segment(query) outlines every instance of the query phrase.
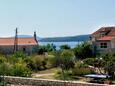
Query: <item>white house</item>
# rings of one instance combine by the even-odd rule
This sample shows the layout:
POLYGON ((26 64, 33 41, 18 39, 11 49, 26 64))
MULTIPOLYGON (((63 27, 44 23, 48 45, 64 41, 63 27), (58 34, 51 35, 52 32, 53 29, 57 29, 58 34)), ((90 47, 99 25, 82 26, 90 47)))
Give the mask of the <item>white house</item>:
POLYGON ((115 27, 103 27, 101 28, 92 34, 91 35, 91 40, 95 51, 98 52, 111 52, 115 51, 115 27))

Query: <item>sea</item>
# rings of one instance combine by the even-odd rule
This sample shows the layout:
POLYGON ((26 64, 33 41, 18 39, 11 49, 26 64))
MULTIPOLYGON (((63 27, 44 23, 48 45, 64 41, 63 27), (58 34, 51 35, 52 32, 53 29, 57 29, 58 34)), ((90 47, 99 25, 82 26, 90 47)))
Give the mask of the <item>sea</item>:
POLYGON ((63 45, 67 44, 68 45, 72 48, 73 48, 77 46, 83 42, 74 41, 70 41, 68 42, 39 42, 40 46, 41 45, 54 44, 55 45, 57 50, 60 49, 60 46, 63 45))

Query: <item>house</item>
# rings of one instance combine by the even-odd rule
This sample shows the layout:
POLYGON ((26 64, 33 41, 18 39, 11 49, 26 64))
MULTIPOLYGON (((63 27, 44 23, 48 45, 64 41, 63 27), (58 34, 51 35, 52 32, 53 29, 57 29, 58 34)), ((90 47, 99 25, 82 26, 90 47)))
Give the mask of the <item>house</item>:
MULTIPOLYGON (((17 38, 17 51, 22 51, 28 54, 31 54, 33 50, 33 47, 37 46, 38 44, 36 37, 36 35, 33 36, 35 37, 27 38, 17 38)), ((0 38, 0 52, 2 52, 6 54, 9 54, 14 53, 15 43, 15 38, 11 37, 13 38, 0 38)))
POLYGON ((101 28, 95 32, 91 34, 91 39, 94 51, 97 52, 111 52, 115 51, 115 27, 103 27, 101 28))

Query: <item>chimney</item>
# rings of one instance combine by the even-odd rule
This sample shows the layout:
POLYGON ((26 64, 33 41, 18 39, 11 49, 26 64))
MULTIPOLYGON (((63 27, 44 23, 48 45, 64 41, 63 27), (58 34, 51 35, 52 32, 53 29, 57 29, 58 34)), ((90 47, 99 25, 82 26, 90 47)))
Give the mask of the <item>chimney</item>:
POLYGON ((37 43, 38 43, 37 38, 36 31, 34 31, 34 38, 37 43))

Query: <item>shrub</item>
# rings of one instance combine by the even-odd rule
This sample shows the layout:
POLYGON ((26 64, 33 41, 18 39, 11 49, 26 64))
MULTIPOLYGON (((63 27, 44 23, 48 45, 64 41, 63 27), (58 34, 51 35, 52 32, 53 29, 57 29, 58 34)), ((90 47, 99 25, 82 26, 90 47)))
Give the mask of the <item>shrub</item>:
POLYGON ((90 58, 88 57, 93 57, 93 54, 91 45, 87 42, 81 44, 80 45, 75 47, 74 50, 74 51, 76 58, 81 59, 90 58))
POLYGON ((8 63, 4 62, 5 63, 0 64, 0 75, 8 75, 6 76, 11 75, 11 73, 12 65, 8 63))
POLYGON ((72 74, 75 75, 80 76, 89 74, 94 73, 88 68, 75 68, 72 70, 72 74))
POLYGON ((72 48, 68 45, 61 45, 60 48, 61 50, 66 49, 70 49, 72 48))
POLYGON ((46 45, 41 45, 43 46, 40 45, 36 47, 33 48, 33 52, 39 54, 44 54, 44 52, 48 52, 55 51, 56 50, 56 46, 52 44, 48 44, 46 45))
POLYGON ((34 71, 36 71, 46 69, 47 61, 47 59, 45 57, 41 56, 32 56, 34 57, 29 57, 24 59, 25 64, 26 63, 28 68, 34 71))
POLYGON ((79 61, 79 62, 76 63, 74 68, 72 70, 72 74, 75 75, 79 76, 89 74, 94 73, 91 69, 87 67, 88 66, 83 63, 79 61))
POLYGON ((0 58, 0 64, 6 62, 8 60, 4 57, 6 56, 1 55, 0 58))
POLYGON ((58 61, 58 57, 56 57, 53 55, 49 55, 47 59, 48 61, 47 62, 47 66, 50 67, 57 67, 58 61))
POLYGON ((56 73, 55 78, 63 80, 69 80, 73 79, 72 74, 72 72, 70 71, 66 71, 63 73, 62 74, 62 70, 58 70, 56 73))
POLYGON ((74 67, 74 62, 75 60, 73 52, 69 50, 63 50, 61 53, 59 60, 60 58, 60 67, 65 70, 69 70, 69 69, 74 67))
POLYGON ((19 51, 15 53, 12 55, 12 57, 17 58, 26 58, 26 54, 25 56, 24 52, 19 51))
POLYGON ((26 66, 26 64, 22 64, 24 63, 20 64, 22 63, 17 63, 13 66, 12 70, 12 74, 13 76, 17 76, 26 77, 31 76, 31 72, 26 66))

